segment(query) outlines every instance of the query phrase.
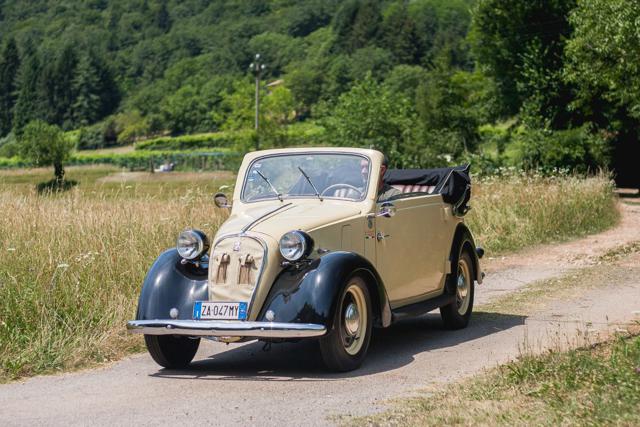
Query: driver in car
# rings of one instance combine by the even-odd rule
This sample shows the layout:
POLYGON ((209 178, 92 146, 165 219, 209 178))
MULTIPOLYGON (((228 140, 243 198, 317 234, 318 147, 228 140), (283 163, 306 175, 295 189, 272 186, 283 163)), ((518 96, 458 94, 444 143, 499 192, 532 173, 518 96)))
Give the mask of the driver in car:
MULTIPOLYGON (((388 168, 388 160, 385 154, 382 164, 380 168, 380 175, 378 187, 378 194, 377 201, 382 202, 387 200, 395 195, 402 194, 399 190, 384 182, 383 177, 388 168)), ((367 178, 369 167, 369 161, 363 158, 360 163, 362 177, 365 182, 367 178)))

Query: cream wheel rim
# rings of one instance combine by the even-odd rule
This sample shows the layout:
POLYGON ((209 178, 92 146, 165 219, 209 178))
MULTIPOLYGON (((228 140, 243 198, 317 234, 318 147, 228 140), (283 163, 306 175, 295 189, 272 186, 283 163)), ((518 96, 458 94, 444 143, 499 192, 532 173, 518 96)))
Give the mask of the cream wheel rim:
POLYGON ((458 309, 458 313, 464 316, 467 312, 469 307, 471 296, 471 277, 469 267, 467 263, 464 259, 461 259, 458 264, 458 270, 456 286, 456 301, 458 309))
POLYGON ((354 356, 360 351, 363 345, 367 326, 367 312, 366 299, 363 290, 359 287, 357 283, 352 282, 348 286, 344 294, 341 304, 341 320, 340 331, 343 344, 346 352, 350 355, 354 356))

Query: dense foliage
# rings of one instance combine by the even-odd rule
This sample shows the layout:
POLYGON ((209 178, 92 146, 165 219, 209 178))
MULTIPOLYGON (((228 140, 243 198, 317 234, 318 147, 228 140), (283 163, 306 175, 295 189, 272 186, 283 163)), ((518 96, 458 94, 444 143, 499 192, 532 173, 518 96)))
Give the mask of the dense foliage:
POLYGON ((34 120, 27 125, 24 129, 23 141, 20 148, 21 157, 30 161, 36 166, 54 166, 55 181, 61 183, 64 178, 64 164, 69 158, 74 145, 63 134, 61 130, 55 125, 51 125, 39 120, 34 120))
POLYGON ((169 135, 239 131, 245 136, 232 143, 238 150, 305 143, 291 137, 288 127, 300 122, 318 123, 326 129, 312 143, 371 146, 386 150, 396 166, 424 166, 476 158, 481 164, 579 168, 587 171, 602 166, 621 166, 638 151, 640 72, 637 59, 640 48, 638 3, 621 0, 316 0, 184 0, 98 0, 78 3, 67 0, 24 2, 0 1, 0 151, 12 154, 26 124, 36 118, 78 133, 79 148, 95 148, 169 135), (250 134, 254 118, 254 81, 248 66, 259 52, 267 66, 261 75, 261 134, 250 134), (492 125, 501 130, 500 138, 487 131, 492 125))

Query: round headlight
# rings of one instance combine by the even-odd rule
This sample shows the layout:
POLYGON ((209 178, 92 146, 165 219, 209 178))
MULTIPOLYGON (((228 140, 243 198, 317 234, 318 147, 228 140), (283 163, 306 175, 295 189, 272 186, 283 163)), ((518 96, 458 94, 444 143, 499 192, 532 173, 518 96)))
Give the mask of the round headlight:
POLYGON ((280 254, 288 261, 296 261, 310 254, 313 247, 313 241, 309 235, 301 231, 296 230, 288 232, 281 237, 279 244, 280 254))
POLYGON ((209 247, 208 239, 202 231, 190 229, 180 233, 177 240, 177 251, 182 258, 189 260, 194 260, 205 254, 209 247))

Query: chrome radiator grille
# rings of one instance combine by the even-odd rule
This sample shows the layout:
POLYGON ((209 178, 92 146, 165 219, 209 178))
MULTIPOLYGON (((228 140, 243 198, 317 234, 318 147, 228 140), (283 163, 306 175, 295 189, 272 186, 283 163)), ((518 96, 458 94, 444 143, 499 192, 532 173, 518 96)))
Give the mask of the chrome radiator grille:
POLYGON ((209 301, 250 302, 260 278, 266 258, 266 245, 256 238, 245 236, 229 236, 221 239, 217 242, 210 256, 209 271, 209 301))

